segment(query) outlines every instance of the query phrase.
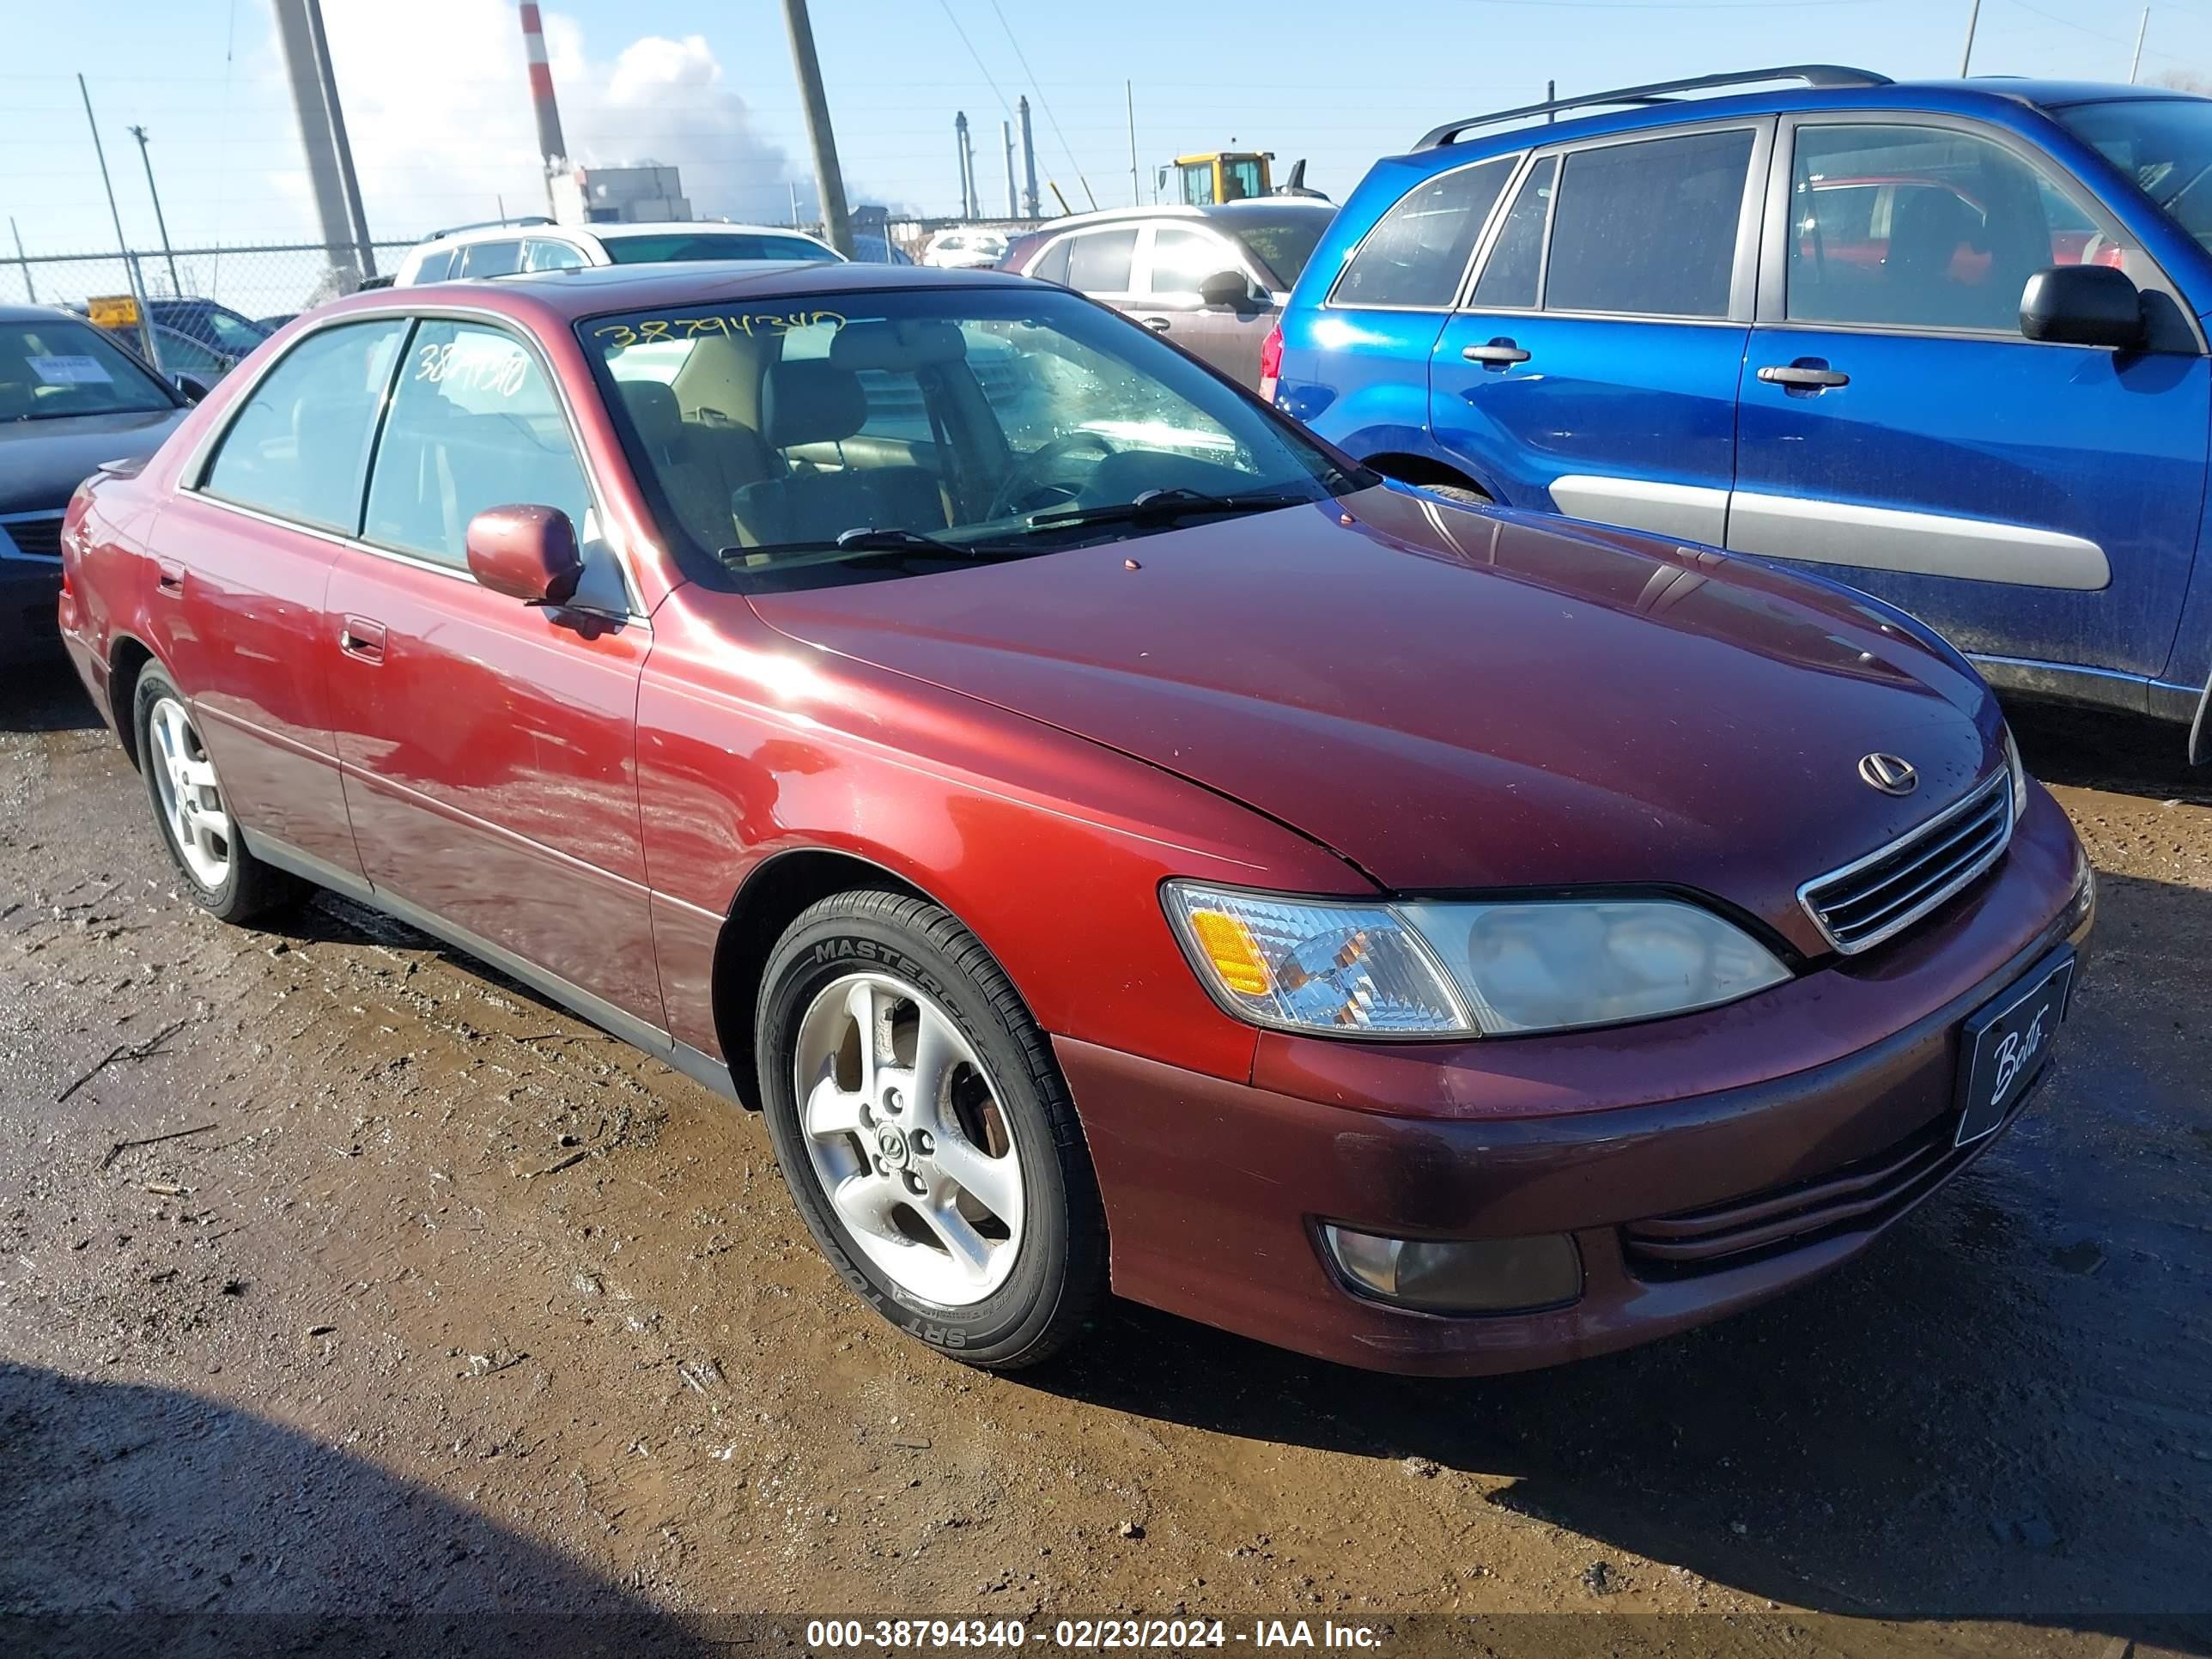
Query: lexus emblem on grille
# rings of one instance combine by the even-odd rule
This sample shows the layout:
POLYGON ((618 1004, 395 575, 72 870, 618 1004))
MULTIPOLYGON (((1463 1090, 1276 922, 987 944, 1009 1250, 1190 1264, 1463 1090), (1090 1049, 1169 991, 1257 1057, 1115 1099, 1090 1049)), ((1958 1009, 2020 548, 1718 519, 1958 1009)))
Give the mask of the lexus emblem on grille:
POLYGON ((1858 774, 1864 782, 1888 795, 1898 797, 1910 795, 1917 787, 1917 769, 1909 762, 1893 755, 1877 752, 1864 756, 1858 763, 1858 774))

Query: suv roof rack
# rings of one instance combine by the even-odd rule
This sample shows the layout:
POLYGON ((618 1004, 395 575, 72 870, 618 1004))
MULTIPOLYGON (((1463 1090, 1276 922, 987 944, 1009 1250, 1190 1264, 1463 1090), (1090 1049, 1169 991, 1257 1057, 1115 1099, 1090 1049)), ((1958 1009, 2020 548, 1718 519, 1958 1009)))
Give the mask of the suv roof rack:
POLYGON ((1461 134, 1474 128, 1589 106, 1666 101, 1675 94, 1779 81, 1792 81, 1820 88, 1875 87, 1891 84, 1891 78, 1871 71, 1832 64, 1798 64, 1723 73, 1577 95, 1468 117, 1438 126, 1425 135, 1413 148, 1421 151, 1455 142, 1461 134))
POLYGON ((546 226, 556 222, 551 217, 543 215, 532 215, 471 222, 435 230, 425 240, 434 240, 469 231, 510 227, 546 226))

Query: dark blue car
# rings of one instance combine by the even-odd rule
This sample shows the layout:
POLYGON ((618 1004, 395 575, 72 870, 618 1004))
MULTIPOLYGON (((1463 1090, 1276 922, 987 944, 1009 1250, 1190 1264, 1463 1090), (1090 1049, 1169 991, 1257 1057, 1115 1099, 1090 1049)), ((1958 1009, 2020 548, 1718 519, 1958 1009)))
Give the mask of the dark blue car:
POLYGON ((1673 535, 1809 567, 1892 602, 1942 630, 1999 685, 2191 721, 2192 755, 2212 758, 2212 557, 2202 557, 2212 397, 2204 318, 2212 302, 2212 100, 2149 88, 1997 79, 1901 85, 1866 71, 1808 65, 1631 89, 1455 122, 1370 169, 1306 269, 1282 320, 1275 401, 1355 455, 1405 481, 1673 535))

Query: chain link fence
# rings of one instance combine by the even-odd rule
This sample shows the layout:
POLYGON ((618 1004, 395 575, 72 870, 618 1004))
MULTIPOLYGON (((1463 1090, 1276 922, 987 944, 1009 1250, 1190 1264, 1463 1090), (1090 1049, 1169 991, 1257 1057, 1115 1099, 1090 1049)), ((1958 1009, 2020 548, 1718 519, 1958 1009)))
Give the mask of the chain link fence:
MULTIPOLYGON (((166 371, 212 380, 251 349, 251 338, 239 334, 228 312, 253 322, 281 319, 349 290, 355 276, 349 264, 341 271, 321 244, 274 244, 255 246, 54 254, 0 252, 0 304, 37 304, 82 310, 92 298, 131 294, 133 276, 155 312, 156 348, 166 371)), ((389 276, 414 242, 401 240, 373 244, 377 270, 389 276)))

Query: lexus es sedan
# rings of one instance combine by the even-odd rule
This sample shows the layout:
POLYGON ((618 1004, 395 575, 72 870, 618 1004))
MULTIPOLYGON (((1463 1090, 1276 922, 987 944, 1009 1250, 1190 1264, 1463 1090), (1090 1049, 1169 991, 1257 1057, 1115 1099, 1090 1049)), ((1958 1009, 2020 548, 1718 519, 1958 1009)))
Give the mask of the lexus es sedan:
POLYGON ((996 273, 823 265, 597 270, 362 294, 307 316, 253 354, 138 471, 102 474, 68 514, 60 616, 73 659, 134 763, 186 891, 235 923, 324 886, 378 907, 514 975, 764 1118, 798 1210, 853 1291, 908 1334, 981 1366, 1034 1363, 1075 1336, 1109 1291, 1316 1355, 1382 1370, 1460 1374, 1534 1366, 1648 1340, 1758 1301, 1849 1258, 1981 1153, 2017 1116, 2055 1047, 2095 899, 2066 817, 2024 774, 1996 702, 1964 659, 1905 615, 1832 586, 1674 540, 1439 499, 1370 474, 1139 325, 1069 291, 996 273))

